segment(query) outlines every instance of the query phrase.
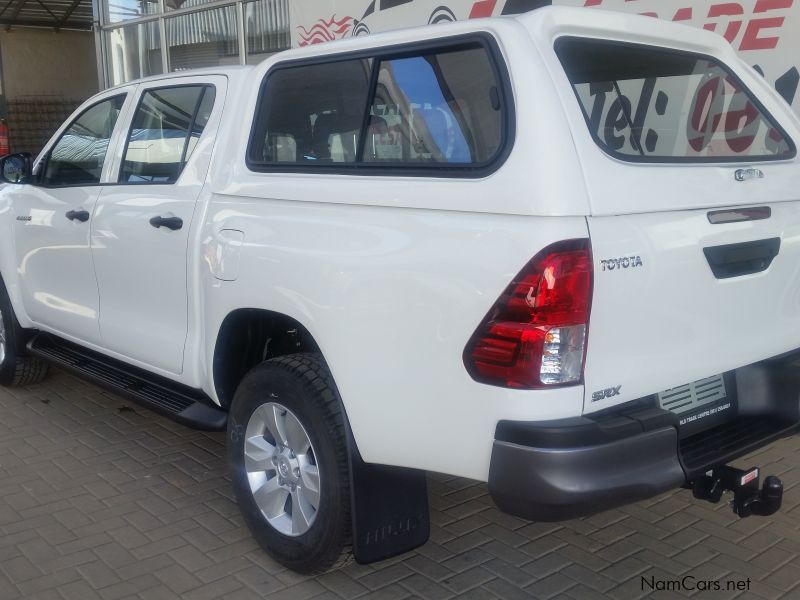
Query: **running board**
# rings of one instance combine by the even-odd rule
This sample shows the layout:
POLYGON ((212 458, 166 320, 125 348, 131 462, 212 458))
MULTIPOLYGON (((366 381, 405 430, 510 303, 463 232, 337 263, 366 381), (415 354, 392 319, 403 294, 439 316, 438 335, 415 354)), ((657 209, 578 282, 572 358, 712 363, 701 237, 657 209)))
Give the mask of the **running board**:
POLYGON ((184 425, 200 430, 217 431, 225 429, 227 421, 227 413, 217 406, 201 391, 179 384, 82 347, 41 332, 28 342, 27 349, 32 354, 59 366, 184 425))

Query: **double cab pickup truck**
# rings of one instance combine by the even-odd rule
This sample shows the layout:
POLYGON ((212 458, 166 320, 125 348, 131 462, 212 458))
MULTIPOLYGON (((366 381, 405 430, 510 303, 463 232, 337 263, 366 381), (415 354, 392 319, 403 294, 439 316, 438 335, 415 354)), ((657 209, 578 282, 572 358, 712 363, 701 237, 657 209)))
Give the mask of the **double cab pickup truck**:
POLYGON ((558 520, 587 515, 685 486, 699 499, 717 501, 727 492, 738 516, 773 514, 781 506, 781 480, 729 466, 736 459, 798 429, 800 409, 800 167, 797 156, 800 124, 784 100, 717 35, 645 17, 548 7, 527 14, 416 28, 284 51, 257 66, 171 73, 104 90, 77 109, 36 158, 19 153, 0 160, 0 384, 30 385, 44 378, 49 363, 76 372, 189 426, 227 432, 231 481, 245 520, 260 544, 280 562, 303 573, 331 569, 350 559, 372 562, 418 547, 429 534, 426 471, 484 481, 499 509, 531 520, 558 520))

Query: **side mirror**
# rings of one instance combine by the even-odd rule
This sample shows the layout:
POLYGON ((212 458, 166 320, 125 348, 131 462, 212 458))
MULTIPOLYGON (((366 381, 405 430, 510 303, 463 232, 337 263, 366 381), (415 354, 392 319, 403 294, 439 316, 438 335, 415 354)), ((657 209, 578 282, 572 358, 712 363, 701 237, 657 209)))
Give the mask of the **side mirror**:
POLYGON ((32 163, 32 159, 30 153, 19 153, 6 156, 0 159, 0 181, 8 183, 17 184, 27 183, 31 179, 32 163))

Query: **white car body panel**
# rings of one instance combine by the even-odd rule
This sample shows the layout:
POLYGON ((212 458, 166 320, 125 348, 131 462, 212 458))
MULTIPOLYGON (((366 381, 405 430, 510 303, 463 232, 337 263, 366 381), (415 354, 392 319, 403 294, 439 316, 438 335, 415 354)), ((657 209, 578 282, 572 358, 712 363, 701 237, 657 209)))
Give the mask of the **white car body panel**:
MULTIPOLYGON (((178 375, 183 371, 184 350, 188 329, 187 258, 198 198, 205 181, 215 135, 201 137, 178 182, 171 184, 126 184, 121 182, 105 187, 100 195, 92 221, 92 253, 97 277, 100 299, 100 330, 104 347, 130 359, 178 375), (175 231, 151 226, 150 219, 158 216, 177 217, 183 220, 182 229, 175 231)), ((180 85, 213 84, 216 91, 215 104, 207 126, 210 133, 216 130, 225 103, 227 79, 221 76, 181 78, 180 85)), ((150 89, 164 86, 160 81, 141 85, 137 93, 139 97, 150 89)))
POLYGON ((85 186, 54 190, 26 185, 27 190, 14 198, 14 214, 31 220, 15 222, 15 242, 22 304, 26 307, 28 318, 38 326, 95 343, 99 342, 99 299, 92 261, 88 227, 86 223, 74 222, 67 219, 64 214, 72 209, 93 212, 101 190, 100 186, 85 186))
POLYGON ((635 32, 622 33, 627 18, 614 12, 603 12, 579 27, 558 22, 558 15, 527 15, 520 20, 530 25, 543 56, 547 57, 573 131, 587 185, 592 216, 588 219, 594 259, 595 279, 585 372, 586 412, 593 412, 768 358, 797 347, 795 332, 800 320, 800 307, 792 307, 790 287, 800 284, 796 265, 800 255, 796 242, 800 201, 800 159, 782 161, 718 164, 651 164, 624 162, 607 156, 592 139, 572 89, 552 49, 555 39, 568 35, 660 45, 720 57, 753 92, 794 140, 800 139, 800 123, 783 99, 743 62, 720 36, 650 19, 640 19, 635 32), (702 250, 706 247, 772 238, 782 237, 781 253, 767 271, 726 280, 715 279, 702 250), (710 208, 770 205, 771 219, 724 225, 711 225, 706 215, 710 208), (604 271, 601 261, 625 257, 640 257, 643 266, 604 271), (763 179, 736 181, 735 170, 756 166, 763 172, 763 179), (592 393, 620 386, 619 395, 592 402, 592 393), (747 335, 745 321, 756 313, 769 315, 747 335))
MULTIPOLYGON (((778 354, 800 345, 791 338, 800 318, 797 305, 800 220, 798 159, 761 164, 765 179, 736 183, 732 173, 742 164, 692 165, 633 164, 609 158, 592 140, 573 92, 551 47, 558 36, 573 35, 660 45, 720 56, 755 92, 793 140, 800 140, 800 127, 784 102, 746 68, 718 36, 648 18, 576 9, 545 9, 517 18, 486 19, 367 36, 284 52, 255 67, 155 77, 138 83, 136 98, 146 86, 227 80, 227 94, 218 89, 214 115, 178 183, 171 186, 108 186, 101 190, 91 227, 97 282, 86 274, 66 287, 79 304, 100 313, 81 327, 55 315, 45 323, 33 292, 67 297, 53 271, 64 265, 48 259, 38 280, 9 267, 8 253, 31 254, 49 242, 27 237, 16 250, 0 239, 0 266, 22 324, 54 332, 98 351, 218 397, 213 368, 218 333, 227 316, 241 309, 265 309, 296 319, 313 336, 332 371, 360 452, 365 461, 432 470, 486 481, 498 420, 541 421, 578 416, 778 354), (516 113, 514 145, 500 169, 479 179, 254 172, 244 158, 261 82, 272 67, 283 62, 453 36, 479 31, 495 37, 508 66, 516 113), (528 392, 475 383, 463 364, 464 347, 493 304, 520 269, 546 245, 562 240, 591 237, 595 280, 584 384, 528 392), (783 238, 780 258, 766 272, 727 281, 712 278, 701 247, 776 236, 783 238), (722 227, 708 224, 707 207, 771 205, 772 219, 722 227), (145 220, 166 211, 182 216, 185 225, 179 236, 149 227, 145 220), (603 273, 600 260, 640 255, 641 268, 603 273), (592 404, 592 391, 619 385, 621 394, 592 404), (765 319, 743 321, 754 306, 763 306, 765 319)), ((0 225, 9 232, 24 203, 10 185, 0 190, 0 225)), ((124 135, 115 135, 104 181, 115 181, 124 148, 124 135)), ((119 123, 129 125, 133 93, 119 123)), ((89 237, 72 242, 88 254, 89 237)))
POLYGON ((800 315, 800 202, 773 203, 771 219, 712 226, 704 210, 589 218, 595 261, 595 284, 585 372, 586 412, 591 412, 737 368, 798 348, 800 315), (704 247, 781 237, 780 253, 765 272, 716 280, 703 253, 704 247), (600 258, 640 255, 643 267, 602 271, 600 258), (592 402, 592 392, 622 385, 619 396, 592 402))
MULTIPOLYGON (((246 234, 237 281, 221 282, 206 272, 206 330, 211 336, 225 316, 237 308, 267 306, 304 324, 319 344, 340 391, 359 450, 366 461, 443 471, 480 479, 488 472, 494 428, 498 419, 554 419, 580 413, 583 400, 582 386, 530 392, 476 384, 466 371, 461 357, 468 339, 500 292, 540 247, 562 239, 587 237, 585 219, 578 217, 556 219, 484 214, 461 214, 455 221, 448 211, 304 203, 254 196, 246 203, 243 189, 235 196, 214 196, 208 228, 242 229, 246 234), (442 428, 453 415, 459 415, 457 426, 442 428), (469 460, 454 460, 459 455, 469 455, 469 460)), ((270 192, 274 186, 264 184, 247 189, 250 194, 270 192)), ((214 347, 208 344, 206 360, 211 365, 214 347)), ((436 198, 436 186, 431 185, 430 198, 436 198)), ((302 193, 303 183, 299 180, 294 187, 302 193)))
POLYGON ((19 308, 14 308, 23 324, 31 324, 57 334, 99 344, 99 298, 90 247, 90 224, 68 220, 65 215, 67 211, 81 209, 93 213, 104 182, 108 180, 112 165, 108 159, 121 135, 127 112, 131 108, 134 86, 128 85, 95 96, 80 106, 56 133, 40 156, 44 156, 59 139, 72 120, 92 105, 123 93, 127 94, 107 149, 107 159, 102 171, 100 185, 49 188, 25 185, 8 191, 14 192, 7 219, 14 235, 15 270, 19 276, 15 281, 19 287, 19 308))

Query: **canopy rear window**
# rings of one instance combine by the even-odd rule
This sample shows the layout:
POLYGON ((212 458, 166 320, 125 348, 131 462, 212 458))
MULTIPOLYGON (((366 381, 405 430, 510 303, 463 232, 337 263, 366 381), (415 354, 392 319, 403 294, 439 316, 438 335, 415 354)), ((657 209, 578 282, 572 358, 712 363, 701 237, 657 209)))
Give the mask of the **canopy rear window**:
POLYGON ((593 138, 608 153, 623 160, 645 162, 718 162, 776 160, 791 158, 795 155, 795 146, 787 135, 734 74, 723 65, 711 57, 662 48, 609 41, 567 37, 557 40, 555 50, 577 96, 593 138))

